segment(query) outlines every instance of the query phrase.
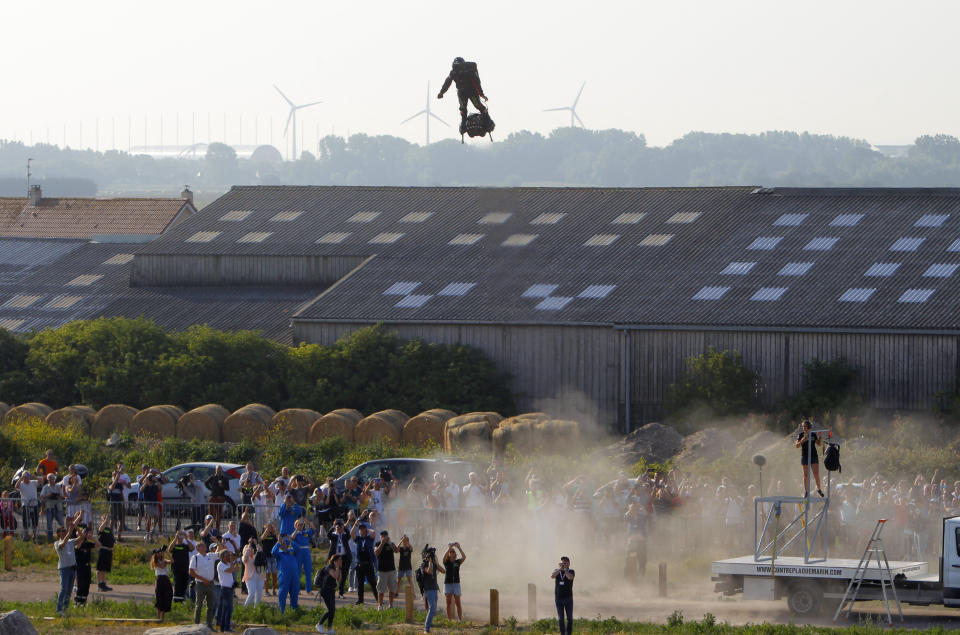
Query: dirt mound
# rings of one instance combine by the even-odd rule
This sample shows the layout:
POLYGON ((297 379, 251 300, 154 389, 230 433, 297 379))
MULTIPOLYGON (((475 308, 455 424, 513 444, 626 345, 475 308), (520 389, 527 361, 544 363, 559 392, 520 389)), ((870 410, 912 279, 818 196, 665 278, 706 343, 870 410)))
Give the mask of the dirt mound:
POLYGON ((726 455, 750 457, 757 453, 770 452, 784 444, 784 437, 780 434, 765 430, 759 430, 752 422, 721 428, 714 427, 706 428, 685 437, 682 451, 677 457, 677 463, 689 465, 697 461, 712 462, 726 455))
POLYGON ((620 440, 602 450, 601 455, 619 462, 624 466, 632 465, 642 458, 649 463, 661 463, 673 457, 683 449, 683 438, 677 431, 670 427, 659 423, 650 423, 632 432, 620 440))

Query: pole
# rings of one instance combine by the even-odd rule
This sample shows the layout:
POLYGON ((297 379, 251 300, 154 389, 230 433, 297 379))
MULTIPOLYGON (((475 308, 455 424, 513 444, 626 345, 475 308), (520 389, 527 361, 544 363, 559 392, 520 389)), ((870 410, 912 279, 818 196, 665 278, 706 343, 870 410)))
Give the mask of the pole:
POLYGON ((405 614, 405 622, 411 624, 415 622, 414 601, 413 585, 411 584, 409 579, 407 579, 404 592, 405 614))
POLYGON ((666 598, 667 596, 667 562, 659 562, 659 584, 658 593, 659 597, 666 598))
POLYGON ((490 589, 490 626, 499 626, 499 594, 497 589, 490 589))
POLYGON ((537 591, 535 583, 528 583, 528 620, 530 623, 537 621, 537 591))

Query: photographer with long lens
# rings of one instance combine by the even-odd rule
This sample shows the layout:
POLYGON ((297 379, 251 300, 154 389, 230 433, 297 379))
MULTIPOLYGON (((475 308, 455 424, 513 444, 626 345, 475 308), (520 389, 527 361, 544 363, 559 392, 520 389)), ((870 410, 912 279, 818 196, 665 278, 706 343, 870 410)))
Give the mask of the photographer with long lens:
POLYGON ((424 627, 424 632, 429 633, 432 625, 433 620, 437 612, 437 605, 439 589, 437 578, 437 573, 445 573, 445 569, 441 566, 437 560, 436 553, 436 548, 426 545, 422 553, 423 559, 420 567, 421 573, 421 579, 423 583, 423 594, 428 607, 424 627))
POLYGON ((571 635, 573 623, 573 599, 572 590, 575 573, 570 567, 570 559, 566 556, 562 556, 558 565, 551 575, 555 582, 555 601, 558 614, 559 635, 571 635))

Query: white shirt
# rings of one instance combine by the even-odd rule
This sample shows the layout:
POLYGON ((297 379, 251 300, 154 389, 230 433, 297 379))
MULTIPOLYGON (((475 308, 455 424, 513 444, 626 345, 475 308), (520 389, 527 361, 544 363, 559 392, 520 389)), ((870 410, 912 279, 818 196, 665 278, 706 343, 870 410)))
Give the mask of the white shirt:
POLYGON ((216 564, 219 559, 219 554, 209 552, 203 555, 196 553, 191 557, 190 562, 189 569, 193 571, 198 575, 207 580, 213 581, 215 568, 216 564))
POLYGON ((480 488, 471 484, 467 484, 462 490, 465 498, 464 507, 469 508, 473 508, 482 507, 484 503, 484 494, 480 488))
POLYGON ((37 504, 38 497, 37 488, 37 481, 33 479, 27 483, 21 482, 16 485, 21 494, 21 499, 24 504, 33 506, 37 504))
POLYGON ((256 472, 245 472, 240 476, 240 487, 249 487, 251 488, 263 483, 262 477, 256 472))
POLYGON ((218 585, 227 588, 232 588, 234 581, 234 574, 226 571, 232 566, 219 561, 216 566, 218 574, 218 585))
POLYGON ((445 508, 451 510, 455 510, 459 508, 460 487, 455 483, 451 482, 445 489, 446 497, 445 508))
POLYGON ((382 490, 372 490, 370 493, 370 502, 368 506, 374 508, 380 513, 382 513, 383 507, 382 490))
POLYGON ((131 485, 131 480, 129 475, 124 472, 119 475, 117 480, 122 484, 122 497, 125 502, 128 498, 128 496, 131 485))
POLYGON ((221 538, 225 549, 235 554, 238 550, 240 543, 240 539, 239 535, 227 531, 222 534, 221 538))

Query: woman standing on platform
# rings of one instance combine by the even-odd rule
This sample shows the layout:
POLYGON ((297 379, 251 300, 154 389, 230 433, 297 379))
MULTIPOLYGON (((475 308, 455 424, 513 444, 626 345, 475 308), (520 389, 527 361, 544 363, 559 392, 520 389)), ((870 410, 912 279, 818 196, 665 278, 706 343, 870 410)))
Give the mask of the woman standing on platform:
POLYGON ((821 489, 821 484, 819 472, 819 460, 817 447, 822 445, 822 441, 816 433, 812 432, 812 423, 808 420, 803 420, 800 431, 798 434, 795 447, 801 449, 801 465, 803 474, 804 492, 804 497, 809 496, 809 479, 808 466, 810 471, 812 471, 817 487, 817 492, 821 497, 825 497, 821 489))

